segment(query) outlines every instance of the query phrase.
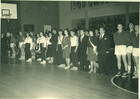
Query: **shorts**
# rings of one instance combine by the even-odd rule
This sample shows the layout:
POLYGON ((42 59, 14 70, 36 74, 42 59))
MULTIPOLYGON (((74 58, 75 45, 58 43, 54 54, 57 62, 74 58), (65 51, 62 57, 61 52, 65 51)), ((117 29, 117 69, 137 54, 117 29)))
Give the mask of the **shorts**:
POLYGON ((135 56, 139 56, 139 48, 133 48, 133 52, 132 55, 135 56))
POLYGON ((133 46, 128 46, 127 49, 127 53, 132 53, 133 51, 133 46))
POLYGON ((116 45, 115 48, 115 55, 126 55, 127 53, 127 49, 125 45, 116 45))
POLYGON ((10 47, 12 48, 16 46, 15 45, 14 43, 10 43, 10 47))
POLYGON ((19 42, 19 47, 21 48, 23 46, 24 42, 19 42))

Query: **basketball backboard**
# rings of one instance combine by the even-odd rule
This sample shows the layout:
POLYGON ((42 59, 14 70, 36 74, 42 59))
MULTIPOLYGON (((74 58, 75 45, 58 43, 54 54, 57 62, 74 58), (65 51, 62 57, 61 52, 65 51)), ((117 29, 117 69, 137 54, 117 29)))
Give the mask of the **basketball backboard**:
POLYGON ((1 3, 1 19, 17 19, 17 4, 1 3))

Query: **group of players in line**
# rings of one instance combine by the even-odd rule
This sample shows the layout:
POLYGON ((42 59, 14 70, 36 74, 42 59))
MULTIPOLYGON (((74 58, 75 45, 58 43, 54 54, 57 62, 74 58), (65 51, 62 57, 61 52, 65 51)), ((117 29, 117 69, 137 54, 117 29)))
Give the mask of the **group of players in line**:
MULTIPOLYGON (((60 28, 58 31, 55 29, 51 29, 53 30, 46 33, 41 32, 36 34, 36 38, 33 33, 26 33, 25 37, 22 32, 19 32, 19 34, 16 40, 12 33, 7 32, 6 37, 10 39, 3 39, 7 42, 3 44, 2 45, 3 48, 6 48, 8 57, 14 58, 16 53, 15 44, 15 43, 17 39, 19 49, 20 49, 21 54, 19 60, 24 60, 27 62, 32 62, 32 56, 35 55, 36 60, 41 62, 39 63, 42 64, 46 64, 46 62, 51 63, 58 66, 58 67, 67 69, 76 70, 82 70, 89 69, 90 67, 89 73, 93 73, 91 72, 102 74, 108 74, 109 70, 108 64, 108 55, 112 49, 111 47, 111 43, 114 43, 114 53, 116 56, 117 61, 118 73, 115 75, 118 76, 127 77, 131 72, 132 63, 131 62, 131 58, 134 62, 134 73, 132 78, 138 78, 138 76, 139 70, 138 72, 139 64, 139 32, 140 34, 139 28, 140 28, 138 24, 134 25, 131 22, 129 25, 129 30, 124 32, 122 24, 118 24, 117 27, 118 31, 116 31, 113 35, 113 42, 111 42, 111 38, 110 37, 105 30, 104 27, 99 27, 101 28, 95 30, 95 34, 92 30, 85 31, 84 29, 77 30, 79 31, 65 29, 63 32, 60 28), (121 62, 121 58, 123 61, 124 67, 126 71, 122 73, 121 66, 122 66, 121 62), (98 67, 98 71, 97 73, 97 69, 98 67), (3 46, 6 45, 5 47, 3 46)), ((1 38, 4 38, 3 34, 1 38)))

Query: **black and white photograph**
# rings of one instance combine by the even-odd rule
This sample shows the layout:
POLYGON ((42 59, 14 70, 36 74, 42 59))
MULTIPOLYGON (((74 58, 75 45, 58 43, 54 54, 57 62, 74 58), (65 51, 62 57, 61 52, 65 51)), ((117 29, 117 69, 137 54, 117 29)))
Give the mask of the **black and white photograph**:
POLYGON ((140 23, 139 19, 140 17, 140 0, 129 1, 123 0, 125 1, 118 0, 114 1, 100 0, 88 0, 90 1, 67 0, 63 1, 61 0, 1 0, 1 17, 0 48, 0 99, 139 99, 139 51, 139 45, 140 23))

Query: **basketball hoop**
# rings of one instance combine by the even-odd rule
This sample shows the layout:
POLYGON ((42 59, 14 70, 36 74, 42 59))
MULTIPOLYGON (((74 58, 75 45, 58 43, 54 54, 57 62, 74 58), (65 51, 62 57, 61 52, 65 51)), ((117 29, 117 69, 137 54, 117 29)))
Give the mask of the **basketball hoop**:
POLYGON ((9 23, 9 20, 12 14, 10 14, 10 9, 2 9, 2 18, 8 19, 7 20, 9 23))
POLYGON ((7 19, 8 23, 9 21, 9 20, 12 14, 3 14, 2 16, 7 19))

